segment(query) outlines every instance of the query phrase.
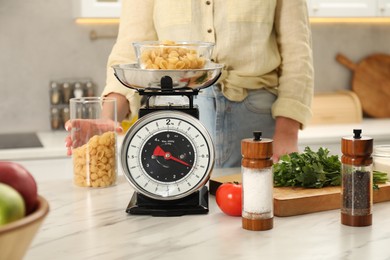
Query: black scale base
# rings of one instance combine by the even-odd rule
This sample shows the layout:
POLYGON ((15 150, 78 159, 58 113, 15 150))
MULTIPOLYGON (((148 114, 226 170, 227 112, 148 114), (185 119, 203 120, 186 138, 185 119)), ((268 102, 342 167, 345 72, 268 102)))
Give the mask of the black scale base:
POLYGON ((186 197, 174 200, 156 200, 145 196, 145 195, 135 192, 134 193, 127 207, 126 212, 130 214, 137 215, 167 216, 178 216, 200 214, 206 214, 209 212, 208 203, 208 190, 207 186, 204 186, 199 190, 186 197))

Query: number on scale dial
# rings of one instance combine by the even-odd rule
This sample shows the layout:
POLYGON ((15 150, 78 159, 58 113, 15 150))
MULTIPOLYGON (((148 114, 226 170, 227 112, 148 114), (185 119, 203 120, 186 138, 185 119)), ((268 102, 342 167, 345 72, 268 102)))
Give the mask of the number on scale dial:
POLYGON ((181 198, 197 190, 207 182, 214 162, 214 148, 210 137, 208 133, 201 123, 195 118, 182 112, 176 111, 161 111, 151 113, 139 119, 129 131, 125 138, 122 149, 122 164, 127 178, 137 191, 151 198, 167 200, 181 198))

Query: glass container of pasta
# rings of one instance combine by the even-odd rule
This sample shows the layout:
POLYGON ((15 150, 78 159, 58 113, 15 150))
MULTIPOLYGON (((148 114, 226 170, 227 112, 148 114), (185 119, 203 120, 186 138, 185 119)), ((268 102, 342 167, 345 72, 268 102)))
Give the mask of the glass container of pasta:
POLYGON ((70 110, 72 149, 73 169, 74 176, 73 181, 76 186, 97 188, 100 187, 108 187, 116 184, 117 174, 117 110, 116 99, 104 97, 82 97, 80 98, 72 98, 70 101, 70 110))
POLYGON ((204 68, 211 58, 214 43, 206 42, 162 41, 146 41, 144 42, 134 42, 133 45, 139 66, 143 69, 164 70, 177 70, 200 69, 204 68))

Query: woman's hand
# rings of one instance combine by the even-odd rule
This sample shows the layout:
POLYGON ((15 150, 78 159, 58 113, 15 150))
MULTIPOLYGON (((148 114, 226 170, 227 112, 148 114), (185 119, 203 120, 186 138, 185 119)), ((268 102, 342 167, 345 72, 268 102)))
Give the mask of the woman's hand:
POLYGON ((65 130, 71 133, 66 137, 65 141, 65 145, 67 148, 67 155, 72 155, 72 148, 76 148, 83 145, 88 142, 91 137, 95 135, 99 135, 105 132, 110 131, 114 131, 118 133, 122 133, 123 129, 118 125, 116 125, 114 121, 110 119, 76 119, 72 120, 68 120, 65 124, 65 130))
POLYGON ((280 156, 294 152, 298 152, 298 134, 300 123, 292 119, 287 118, 283 117, 276 117, 275 133, 273 139, 273 162, 276 163, 279 161, 280 156))

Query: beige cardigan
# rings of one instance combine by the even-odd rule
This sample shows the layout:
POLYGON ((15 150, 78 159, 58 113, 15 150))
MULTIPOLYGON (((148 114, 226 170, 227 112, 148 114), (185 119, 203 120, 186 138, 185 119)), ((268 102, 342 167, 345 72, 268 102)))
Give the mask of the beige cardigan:
POLYGON ((279 95, 272 108, 272 117, 281 116, 291 118, 301 123, 302 128, 307 124, 311 117, 311 104, 313 93, 313 70, 310 26, 308 20, 306 0, 208 0, 122 0, 122 8, 121 19, 117 41, 110 54, 107 66, 107 80, 103 95, 113 92, 123 94, 129 100, 132 117, 138 113, 140 103, 138 94, 120 84, 113 74, 112 65, 117 64, 135 63, 134 51, 131 43, 136 41, 159 40, 189 41, 194 40, 212 42, 216 43, 213 53, 213 60, 218 63, 224 64, 225 68, 220 80, 225 97, 233 101, 241 101, 247 96, 247 91, 253 89, 266 88, 279 95))

